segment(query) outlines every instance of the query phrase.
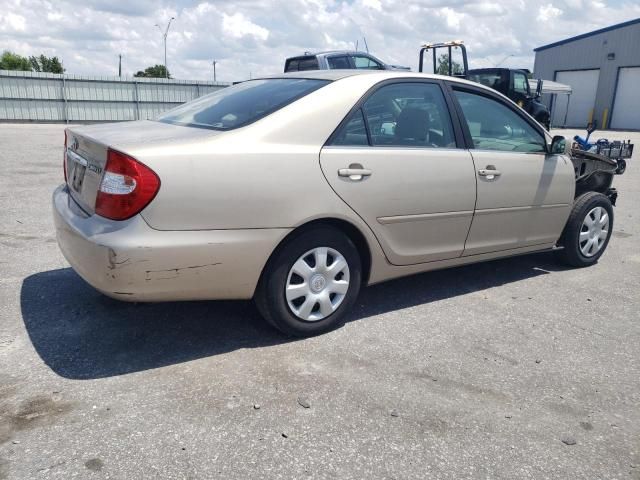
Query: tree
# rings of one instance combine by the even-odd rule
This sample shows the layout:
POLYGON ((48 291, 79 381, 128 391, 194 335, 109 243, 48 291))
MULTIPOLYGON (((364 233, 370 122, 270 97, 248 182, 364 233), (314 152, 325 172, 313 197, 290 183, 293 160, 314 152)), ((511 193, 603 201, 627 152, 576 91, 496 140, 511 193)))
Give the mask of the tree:
POLYGON ((27 58, 9 51, 4 51, 0 59, 0 69, 9 70, 28 71, 32 71, 32 66, 27 58))
POLYGON ((59 73, 58 74, 64 73, 65 69, 64 69, 61 61, 56 56, 52 57, 48 57, 42 54, 38 57, 33 56, 29 57, 29 61, 34 71, 39 72, 59 73))
MULTIPOLYGON (((449 58, 448 54, 444 53, 438 57, 438 64, 435 73, 442 75, 449 75, 449 58)), ((454 61, 452 63, 452 74, 456 75, 459 74, 463 74, 463 68, 458 62, 454 61)))
POLYGON ((133 76, 138 77, 163 78, 172 78, 169 71, 167 76, 167 71, 164 65, 160 65, 156 64, 158 65, 148 67, 143 71, 139 71, 133 76))

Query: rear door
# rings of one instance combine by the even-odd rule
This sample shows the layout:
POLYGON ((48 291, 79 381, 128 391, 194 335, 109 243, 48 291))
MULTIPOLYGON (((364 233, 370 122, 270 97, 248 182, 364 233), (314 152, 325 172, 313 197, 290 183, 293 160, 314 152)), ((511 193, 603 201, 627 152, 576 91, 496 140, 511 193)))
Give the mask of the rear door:
POLYGON ((352 67, 348 55, 333 55, 326 58, 329 69, 351 69, 352 67))
POLYGON ((523 112, 510 102, 486 91, 469 87, 453 86, 453 95, 459 105, 465 130, 476 168, 477 190, 477 201, 473 221, 464 251, 465 256, 513 249, 522 247, 552 243, 558 239, 569 214, 573 199, 575 184, 572 164, 566 156, 547 154, 546 138, 542 130, 527 118, 523 112))
POLYGON ((461 255, 472 218, 476 195, 474 166, 470 153, 462 147, 461 133, 458 127, 458 144, 448 105, 438 82, 406 81, 395 81, 383 83, 352 111, 322 150, 320 157, 322 170, 333 189, 370 227, 380 242, 390 263, 404 265, 454 258, 461 255))

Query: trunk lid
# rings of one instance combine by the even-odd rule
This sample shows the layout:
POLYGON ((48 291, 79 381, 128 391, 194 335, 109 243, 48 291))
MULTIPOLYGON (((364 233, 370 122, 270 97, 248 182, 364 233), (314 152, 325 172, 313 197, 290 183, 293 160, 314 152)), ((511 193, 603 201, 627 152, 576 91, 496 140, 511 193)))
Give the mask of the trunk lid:
POLYGON ((107 153, 109 148, 125 153, 146 146, 187 142, 205 138, 209 138, 223 132, 211 130, 179 126, 151 121, 127 122, 74 127, 66 129, 67 143, 65 163, 67 182, 71 196, 80 206, 84 210, 90 214, 94 214, 96 200, 107 162, 107 153))

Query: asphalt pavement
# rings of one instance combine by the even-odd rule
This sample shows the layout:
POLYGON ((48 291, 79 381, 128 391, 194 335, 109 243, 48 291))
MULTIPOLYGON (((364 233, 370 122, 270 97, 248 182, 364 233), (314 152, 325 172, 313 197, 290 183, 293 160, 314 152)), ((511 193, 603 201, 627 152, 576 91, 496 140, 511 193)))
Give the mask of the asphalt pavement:
MULTIPOLYGON (((607 251, 598 264, 588 269, 570 269, 556 263, 552 254, 537 254, 414 276, 366 288, 344 327, 321 337, 289 340, 267 326, 250 301, 152 304, 119 303, 96 292, 72 271, 57 248, 51 214, 50 193, 63 180, 62 163, 63 125, 0 125, 0 479, 125 479, 158 478, 184 479, 315 478, 362 479, 488 478, 523 479, 640 479, 640 166, 631 161, 627 173, 614 181, 619 193, 613 236, 607 251)), ((607 138, 632 139, 640 149, 640 133, 606 132, 607 138)))

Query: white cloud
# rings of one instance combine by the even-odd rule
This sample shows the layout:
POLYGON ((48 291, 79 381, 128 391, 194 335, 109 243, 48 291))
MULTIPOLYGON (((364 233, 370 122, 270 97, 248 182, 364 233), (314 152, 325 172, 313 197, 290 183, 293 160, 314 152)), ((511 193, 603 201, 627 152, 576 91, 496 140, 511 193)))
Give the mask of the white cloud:
POLYGON ((263 41, 267 39, 269 35, 269 31, 266 29, 252 22, 241 13, 237 13, 233 15, 228 15, 223 12, 223 21, 222 25, 223 31, 228 35, 234 38, 240 38, 244 36, 252 36, 263 41))
POLYGON ((381 0, 362 0, 363 5, 378 11, 382 11, 382 5, 380 1, 381 0))
POLYGON ((366 37, 370 51, 388 63, 416 67, 420 43, 457 39, 464 40, 468 48, 471 67, 492 66, 511 54, 502 65, 516 67, 532 68, 535 47, 634 18, 640 17, 640 5, 637 0, 513 0, 506 2, 495 0, 237 0, 233 2, 218 0, 134 0, 4 0, 0 16, 0 49, 9 49, 24 55, 56 55, 62 59, 69 73, 96 75, 117 75, 118 55, 122 53, 124 73, 129 74, 163 61, 162 37, 155 24, 165 25, 169 18, 175 16, 167 40, 169 69, 175 77, 189 79, 211 79, 212 73, 211 60, 216 59, 218 79, 235 80, 282 71, 285 58, 309 50, 352 48, 356 42, 363 48, 362 38, 366 37))
POLYGON ((562 10, 556 7, 549 3, 549 4, 539 7, 538 11, 537 20, 540 22, 546 22, 554 19, 562 14, 562 10))
POLYGON ((446 20, 446 24, 448 28, 457 31, 460 29, 461 21, 464 15, 460 12, 448 7, 446 7, 440 10, 440 16, 446 20))
POLYGON ((12 13, 8 13, 0 18, 0 31, 16 31, 21 32, 25 31, 26 27, 26 20, 24 16, 12 13))

